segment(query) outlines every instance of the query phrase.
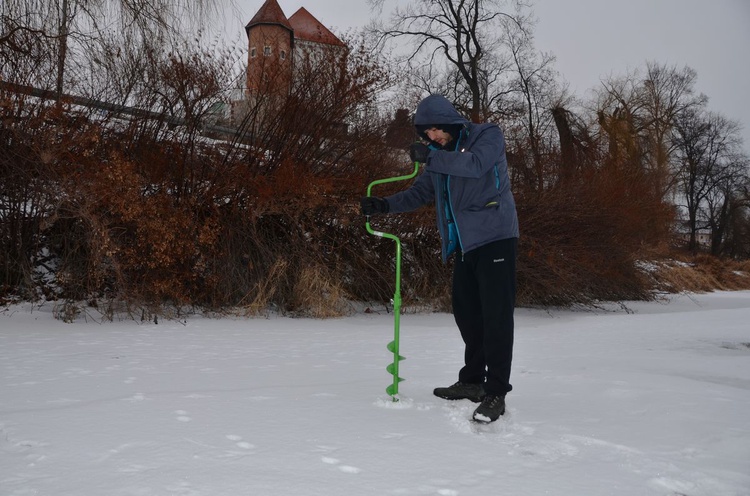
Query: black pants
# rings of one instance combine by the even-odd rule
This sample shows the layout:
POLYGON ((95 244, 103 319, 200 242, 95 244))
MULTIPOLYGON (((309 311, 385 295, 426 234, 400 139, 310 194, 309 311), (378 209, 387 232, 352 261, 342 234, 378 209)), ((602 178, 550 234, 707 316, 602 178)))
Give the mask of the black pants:
POLYGON ((486 393, 504 395, 511 390, 510 377, 514 337, 514 312, 516 293, 516 271, 517 237, 487 244, 457 257, 455 261, 452 290, 453 313, 465 345, 465 366, 459 371, 459 381, 466 383, 484 383, 486 393))

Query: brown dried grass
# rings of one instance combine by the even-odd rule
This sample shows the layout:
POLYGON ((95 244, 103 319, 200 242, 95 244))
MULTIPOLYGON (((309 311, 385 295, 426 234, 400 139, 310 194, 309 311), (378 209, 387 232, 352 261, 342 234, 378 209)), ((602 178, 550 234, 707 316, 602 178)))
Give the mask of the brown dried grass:
POLYGON ((721 290, 727 291, 746 290, 750 289, 750 261, 736 261, 728 259, 722 259, 708 255, 698 255, 692 258, 678 253, 674 258, 659 260, 650 263, 651 268, 648 272, 650 282, 656 290, 670 293, 691 292, 700 293, 721 290))

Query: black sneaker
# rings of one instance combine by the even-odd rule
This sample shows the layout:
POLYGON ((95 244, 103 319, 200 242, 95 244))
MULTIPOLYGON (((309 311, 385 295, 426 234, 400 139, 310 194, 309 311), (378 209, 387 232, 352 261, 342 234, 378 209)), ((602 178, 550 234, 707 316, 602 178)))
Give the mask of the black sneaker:
POLYGON ((473 414, 473 419, 478 422, 487 423, 496 421, 505 411, 505 397, 500 395, 487 394, 483 399, 480 405, 476 409, 473 414))
POLYGON ((485 396, 484 388, 482 384, 463 383, 459 381, 448 387, 438 388, 434 389, 434 395, 444 399, 451 400, 469 399, 471 401, 476 403, 481 401, 485 396))

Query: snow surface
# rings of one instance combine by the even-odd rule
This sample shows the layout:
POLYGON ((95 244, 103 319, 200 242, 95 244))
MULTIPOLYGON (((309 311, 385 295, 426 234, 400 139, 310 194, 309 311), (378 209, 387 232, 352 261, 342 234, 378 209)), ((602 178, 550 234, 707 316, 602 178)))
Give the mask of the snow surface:
POLYGON ((507 413, 490 426, 469 422, 475 404, 468 401, 450 402, 432 396, 433 387, 451 385, 461 364, 462 344, 449 314, 404 314, 401 326, 401 401, 393 402, 384 390, 392 378, 384 369, 392 358, 385 345, 393 338, 393 315, 363 313, 331 321, 277 317, 249 319, 190 317, 186 320, 143 324, 131 321, 62 323, 53 319, 51 309, 16 305, 0 312, 0 496, 48 495, 52 496, 423 495, 699 496, 750 495, 750 291, 674 296, 669 303, 634 303, 595 311, 518 309, 514 372, 507 413))

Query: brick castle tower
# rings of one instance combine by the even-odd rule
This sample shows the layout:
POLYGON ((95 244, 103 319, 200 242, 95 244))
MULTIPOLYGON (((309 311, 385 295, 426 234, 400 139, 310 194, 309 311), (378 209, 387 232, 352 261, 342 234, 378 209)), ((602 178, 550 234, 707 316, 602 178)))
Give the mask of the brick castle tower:
POLYGON ((332 47, 346 49, 345 44, 303 7, 288 19, 276 0, 266 0, 245 28, 248 38, 248 57, 246 90, 249 95, 267 94, 272 95, 280 95, 288 93, 292 85, 295 72, 295 65, 315 51, 332 47))

